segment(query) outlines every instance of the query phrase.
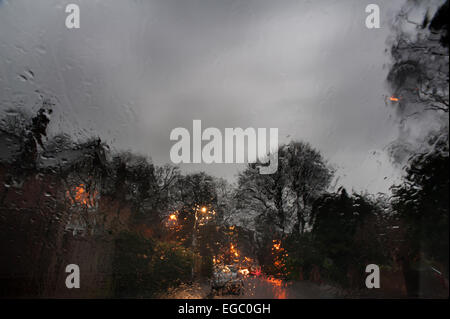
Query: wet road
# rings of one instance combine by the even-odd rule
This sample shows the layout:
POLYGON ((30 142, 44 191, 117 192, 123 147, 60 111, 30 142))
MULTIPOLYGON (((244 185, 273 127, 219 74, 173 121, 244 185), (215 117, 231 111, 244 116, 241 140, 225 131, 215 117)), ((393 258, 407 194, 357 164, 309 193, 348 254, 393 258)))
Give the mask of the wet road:
POLYGON ((300 282, 286 282, 280 279, 261 277, 249 277, 244 280, 244 290, 242 294, 238 296, 231 295, 221 296, 214 296, 214 298, 246 298, 250 299, 254 298, 263 299, 265 298, 270 299, 324 299, 335 298, 335 295, 331 291, 330 287, 326 286, 321 286, 314 283, 304 281, 300 282))
POLYGON ((305 281, 291 282, 286 282, 279 279, 261 276, 257 277, 250 276, 244 279, 244 288, 241 295, 234 295, 212 296, 210 287, 208 283, 195 283, 191 285, 182 285, 167 292, 160 298, 193 299, 213 298, 216 299, 237 299, 241 298, 250 299, 324 299, 336 298, 337 297, 332 287, 325 285, 320 285, 310 282, 305 281))

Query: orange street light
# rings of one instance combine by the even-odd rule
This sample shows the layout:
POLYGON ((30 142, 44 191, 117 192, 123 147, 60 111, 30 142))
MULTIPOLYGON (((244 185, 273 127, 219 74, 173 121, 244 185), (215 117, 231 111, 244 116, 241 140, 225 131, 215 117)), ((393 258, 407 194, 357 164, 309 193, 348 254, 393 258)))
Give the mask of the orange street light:
POLYGON ((398 102, 399 100, 400 99, 393 96, 391 96, 390 99, 391 101, 398 102))

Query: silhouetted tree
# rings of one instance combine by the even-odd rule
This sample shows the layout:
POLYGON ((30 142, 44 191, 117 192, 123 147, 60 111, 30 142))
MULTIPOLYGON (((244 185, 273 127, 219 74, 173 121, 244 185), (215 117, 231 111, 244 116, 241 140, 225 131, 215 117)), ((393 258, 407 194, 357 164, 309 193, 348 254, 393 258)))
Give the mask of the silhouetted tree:
MULTIPOLYGON (((342 187, 337 193, 325 194, 316 200, 313 206, 313 212, 314 220, 312 234, 313 243, 323 257, 322 269, 330 278, 339 282, 344 285, 349 285, 353 283, 348 276, 354 276, 350 273, 353 269, 359 279, 364 274, 365 266, 371 263, 381 264, 385 262, 385 257, 381 246, 380 235, 376 232, 377 223, 381 210, 374 202, 365 196, 358 194, 349 195, 342 187)), ((362 286, 362 280, 356 280, 362 286)))
POLYGON ((285 147, 285 153, 286 163, 284 170, 290 185, 291 189, 295 195, 295 206, 297 218, 297 228, 299 233, 303 234, 306 223, 309 217, 309 207, 319 195, 325 191, 329 185, 333 175, 333 171, 327 166, 326 162, 320 153, 309 144, 302 142, 292 142, 285 147))
POLYGON ((417 275, 411 269, 413 261, 417 261, 425 258, 434 262, 434 268, 441 268, 441 272, 448 278, 449 249, 449 178, 448 140, 430 152, 418 155, 412 158, 403 184, 398 186, 394 187, 393 207, 398 216, 405 222, 406 230, 407 247, 402 256, 405 279, 410 286, 410 293, 415 294, 413 290, 418 289, 417 275))

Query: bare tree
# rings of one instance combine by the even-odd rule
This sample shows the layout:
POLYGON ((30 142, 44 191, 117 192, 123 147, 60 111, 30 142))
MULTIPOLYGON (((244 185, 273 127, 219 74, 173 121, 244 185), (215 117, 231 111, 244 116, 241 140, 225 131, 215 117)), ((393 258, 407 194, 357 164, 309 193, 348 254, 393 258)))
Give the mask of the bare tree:
POLYGON ((280 147, 278 153, 279 164, 277 172, 273 174, 261 175, 255 167, 251 165, 239 175, 237 198, 240 202, 241 208, 249 207, 254 211, 260 212, 266 216, 263 220, 269 221, 277 226, 280 232, 291 231, 287 221, 291 221, 293 212, 297 221, 294 228, 303 233, 308 220, 311 202, 327 188, 333 175, 333 171, 327 164, 321 154, 307 143, 301 142, 292 142, 280 147))
POLYGON ((440 111, 448 114, 449 108, 449 65, 448 36, 448 23, 445 17, 448 13, 448 0, 430 19, 428 10, 422 21, 414 21, 409 17, 417 7, 417 3, 409 1, 402 10, 394 26, 396 34, 391 50, 393 64, 388 75, 388 80, 394 93, 390 100, 399 105, 399 112, 406 118, 427 111, 440 111), (408 31, 412 28, 414 32, 408 31))
POLYGON ((286 146, 285 157, 286 159, 285 170, 288 177, 291 189, 295 195, 295 207, 297 218, 297 228, 299 233, 303 234, 310 214, 309 207, 312 203, 320 194, 326 190, 330 183, 334 172, 327 164, 320 152, 313 148, 310 144, 302 142, 292 142, 286 146))

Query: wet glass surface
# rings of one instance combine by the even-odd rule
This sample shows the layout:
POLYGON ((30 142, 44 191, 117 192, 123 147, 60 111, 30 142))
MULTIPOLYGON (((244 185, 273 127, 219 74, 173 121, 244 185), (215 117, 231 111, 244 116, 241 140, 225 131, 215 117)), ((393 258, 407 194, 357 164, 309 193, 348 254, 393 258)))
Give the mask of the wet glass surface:
POLYGON ((74 1, 72 6, 56 0, 28 1, 0 0, 0 297, 97 298, 448 298, 448 62, 448 1, 379 1, 375 8, 360 1, 238 1, 230 0, 74 1))

